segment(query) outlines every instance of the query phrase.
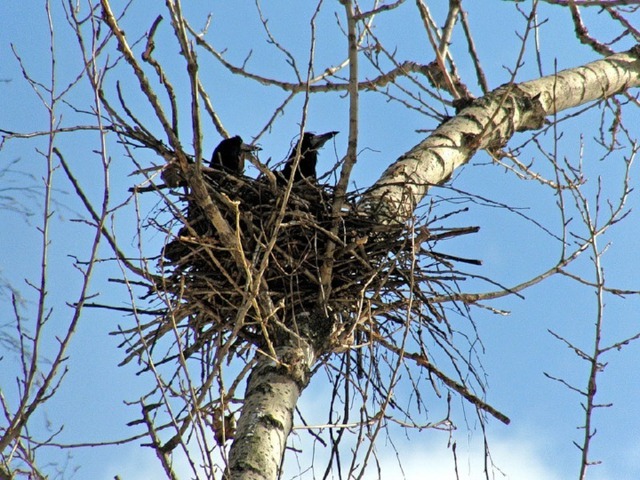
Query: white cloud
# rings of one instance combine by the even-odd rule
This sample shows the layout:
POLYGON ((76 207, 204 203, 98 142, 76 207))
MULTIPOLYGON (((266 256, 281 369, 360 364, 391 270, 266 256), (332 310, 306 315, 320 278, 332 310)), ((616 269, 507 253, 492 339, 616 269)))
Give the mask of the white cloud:
MULTIPOLYGON (((481 441, 475 441, 469 448, 457 446, 458 478, 454 469, 454 461, 451 449, 441 446, 426 443, 422 445, 412 441, 410 452, 402 452, 402 470, 398 467, 395 452, 382 456, 383 465, 383 478, 399 478, 427 480, 486 480, 484 469, 485 457, 481 441)), ((489 473, 488 478, 510 480, 559 480, 566 477, 562 475, 559 467, 549 465, 543 454, 542 443, 533 439, 514 436, 490 441, 490 450, 494 465, 489 464, 489 473)), ((364 477, 368 480, 377 478, 377 472, 372 472, 364 477)))

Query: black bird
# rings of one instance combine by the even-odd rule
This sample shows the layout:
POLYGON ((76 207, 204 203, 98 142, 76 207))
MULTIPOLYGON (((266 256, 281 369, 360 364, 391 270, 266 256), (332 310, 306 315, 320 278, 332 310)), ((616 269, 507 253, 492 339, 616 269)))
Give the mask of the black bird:
POLYGON ((218 145, 214 151, 210 163, 209 167, 225 170, 231 173, 238 174, 242 174, 244 170, 245 155, 260 149, 259 147, 245 144, 240 136, 236 136, 222 140, 218 145))
POLYGON ((337 130, 317 135, 306 131, 291 152, 284 168, 281 173, 281 177, 286 183, 290 179, 297 155, 300 151, 300 158, 294 176, 294 182, 298 182, 305 178, 312 180, 316 180, 316 170, 318 151, 326 142, 337 134, 337 130))

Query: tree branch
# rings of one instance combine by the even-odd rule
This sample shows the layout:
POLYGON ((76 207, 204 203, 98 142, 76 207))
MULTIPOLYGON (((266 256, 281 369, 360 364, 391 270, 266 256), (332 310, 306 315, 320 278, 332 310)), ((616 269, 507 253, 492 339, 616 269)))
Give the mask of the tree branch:
POLYGON ((381 223, 401 222, 407 219, 426 194, 430 186, 444 184, 457 168, 467 163, 479 149, 496 149, 502 147, 517 132, 540 129, 544 124, 545 118, 554 113, 617 94, 631 88, 640 86, 640 45, 632 49, 586 65, 524 83, 504 86, 477 100, 452 119, 440 125, 432 134, 393 163, 363 198, 362 202, 381 223))

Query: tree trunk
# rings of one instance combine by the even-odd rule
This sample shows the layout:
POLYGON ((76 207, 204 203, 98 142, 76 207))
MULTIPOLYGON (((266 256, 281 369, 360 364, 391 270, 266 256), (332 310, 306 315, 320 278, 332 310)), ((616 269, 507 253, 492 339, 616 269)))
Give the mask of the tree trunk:
POLYGON ((292 427, 294 410, 301 392, 308 385, 310 369, 315 362, 315 354, 309 345, 297 347, 285 347, 276 350, 278 362, 264 356, 259 359, 249 378, 247 386, 242 414, 238 422, 235 439, 230 452, 229 470, 231 480, 276 480, 279 475, 288 437, 292 427))

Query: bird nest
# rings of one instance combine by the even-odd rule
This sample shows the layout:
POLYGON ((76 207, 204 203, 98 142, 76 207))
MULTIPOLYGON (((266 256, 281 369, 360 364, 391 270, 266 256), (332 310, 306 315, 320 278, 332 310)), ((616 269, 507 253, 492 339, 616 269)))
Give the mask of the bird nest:
POLYGON ((304 181, 284 186, 271 176, 257 179, 204 168, 203 179, 214 206, 229 226, 232 237, 224 237, 186 187, 180 203, 172 205, 173 220, 165 226, 169 234, 159 260, 161 274, 155 282, 154 290, 165 303, 167 311, 146 325, 138 340, 129 344, 127 361, 140 354, 143 345, 153 344, 171 330, 181 332, 181 353, 188 356, 214 345, 221 356, 240 355, 255 347, 268 352, 297 338, 312 343, 319 354, 346 351, 358 337, 359 325, 376 318, 376 328, 383 337, 403 323, 407 310, 424 326, 446 321, 440 300, 450 293, 456 276, 450 256, 434 253, 433 246, 442 239, 473 232, 475 228, 446 229, 433 226, 438 219, 425 214, 420 227, 400 225, 396 222, 378 223, 359 207, 360 193, 349 193, 337 203, 335 187, 304 181))

